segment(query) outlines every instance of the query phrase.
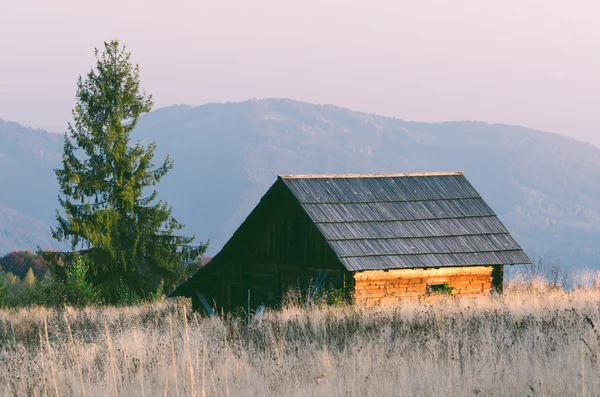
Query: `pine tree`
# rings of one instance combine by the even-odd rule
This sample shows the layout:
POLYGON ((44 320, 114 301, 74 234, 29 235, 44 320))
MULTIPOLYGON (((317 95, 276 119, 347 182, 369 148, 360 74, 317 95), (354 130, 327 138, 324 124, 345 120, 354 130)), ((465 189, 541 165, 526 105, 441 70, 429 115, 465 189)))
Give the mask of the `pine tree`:
POLYGON ((28 286, 33 286, 35 282, 35 277, 32 268, 29 268, 29 269, 25 276, 23 280, 23 283, 28 286))
POLYGON ((153 105, 151 96, 140 90, 139 67, 131 63, 129 52, 116 41, 104 44, 102 55, 96 48, 96 67, 90 71, 84 80, 80 75, 77 85, 76 105, 72 112, 74 123, 69 123, 68 131, 65 135, 62 168, 55 170, 60 187, 59 201, 64 213, 57 211, 58 227, 51 231, 57 240, 70 242, 73 250, 80 249, 80 253, 90 270, 89 281, 107 296, 114 296, 117 285, 124 285, 143 297, 154 291, 161 281, 167 290, 175 286, 185 273, 185 267, 206 250, 206 244, 191 245, 196 237, 184 237, 176 233, 184 227, 172 215, 172 208, 166 203, 157 200, 157 193, 154 187, 174 165, 168 155, 162 164, 156 168, 152 162, 156 146, 154 142, 145 147, 138 142, 133 147, 130 143, 130 135, 141 115, 150 111, 153 105))

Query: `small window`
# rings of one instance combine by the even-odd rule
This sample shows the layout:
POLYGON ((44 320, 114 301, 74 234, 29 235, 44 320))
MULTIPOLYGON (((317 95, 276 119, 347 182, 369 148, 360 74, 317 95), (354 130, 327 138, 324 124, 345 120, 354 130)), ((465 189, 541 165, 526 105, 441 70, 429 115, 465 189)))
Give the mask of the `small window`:
POLYGON ((443 284, 433 284, 427 285, 426 290, 427 295, 431 295, 435 294, 442 295, 452 295, 452 291, 456 288, 449 286, 448 282, 443 284))

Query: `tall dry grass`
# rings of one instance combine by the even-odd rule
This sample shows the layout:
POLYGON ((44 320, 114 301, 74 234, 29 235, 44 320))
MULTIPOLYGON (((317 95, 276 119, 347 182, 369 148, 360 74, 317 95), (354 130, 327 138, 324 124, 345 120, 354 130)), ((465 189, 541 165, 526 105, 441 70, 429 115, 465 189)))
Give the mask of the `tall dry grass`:
POLYGON ((600 291, 593 286, 567 292, 541 283, 521 283, 516 279, 503 295, 460 300, 446 298, 431 302, 406 302, 394 308, 366 307, 319 307, 307 309, 292 306, 280 311, 268 311, 248 326, 245 318, 224 317, 209 318, 190 313, 181 302, 121 309, 48 310, 40 308, 0 312, 0 395, 61 396, 437 396, 543 396, 600 395, 600 291))

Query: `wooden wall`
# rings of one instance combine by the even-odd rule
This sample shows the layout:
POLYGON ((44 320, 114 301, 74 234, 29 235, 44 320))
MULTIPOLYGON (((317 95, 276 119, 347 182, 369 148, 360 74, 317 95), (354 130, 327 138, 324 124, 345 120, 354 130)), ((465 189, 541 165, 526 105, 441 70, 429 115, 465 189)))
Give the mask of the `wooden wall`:
POLYGON ((276 306, 289 288, 298 287, 304 290, 315 281, 318 275, 328 272, 327 282, 337 280, 340 287, 344 281, 343 274, 345 270, 325 240, 303 210, 291 192, 279 181, 274 185, 232 237, 223 249, 209 264, 214 270, 206 273, 201 286, 200 281, 196 284, 212 305, 227 310, 237 307, 247 308, 248 290, 250 290, 251 310, 255 310, 261 304, 276 306))
POLYGON ((354 273, 354 302, 368 304, 396 304, 400 299, 415 298, 427 296, 427 286, 447 283, 454 288, 452 296, 472 296, 490 292, 492 288, 502 284, 502 275, 501 266, 479 266, 475 267, 463 267, 428 269, 401 269, 385 271, 381 270, 366 271, 354 273))

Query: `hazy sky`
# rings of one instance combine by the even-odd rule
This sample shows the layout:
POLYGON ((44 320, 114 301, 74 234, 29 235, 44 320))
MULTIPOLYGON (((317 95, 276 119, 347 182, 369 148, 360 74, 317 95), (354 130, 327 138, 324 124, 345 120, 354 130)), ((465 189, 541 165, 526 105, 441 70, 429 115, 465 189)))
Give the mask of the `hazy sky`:
POLYGON ((600 145, 598 126, 600 106, 600 3, 596 0, 413 0, 409 1, 245 0, 241 1, 113 0, 0 0, 0 118, 63 132, 73 107, 77 76, 86 73, 94 63, 93 50, 112 38, 119 38, 132 51, 133 61, 140 64, 143 87, 154 96, 157 107, 182 103, 197 105, 209 102, 240 101, 251 98, 284 97, 318 103, 329 103, 349 108, 419 121, 478 120, 516 124, 557 132, 600 145))

